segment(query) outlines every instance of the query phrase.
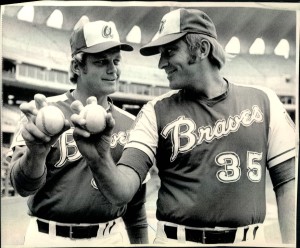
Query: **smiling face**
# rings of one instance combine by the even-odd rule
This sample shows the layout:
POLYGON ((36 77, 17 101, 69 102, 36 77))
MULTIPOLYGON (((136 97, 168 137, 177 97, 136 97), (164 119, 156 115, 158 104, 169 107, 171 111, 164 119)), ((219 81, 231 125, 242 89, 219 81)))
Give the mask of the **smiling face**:
POLYGON ((120 67, 121 57, 119 48, 114 48, 100 53, 91 54, 87 54, 85 64, 81 69, 82 70, 81 77, 81 90, 84 90, 89 97, 89 95, 100 96, 106 95, 116 92, 117 86, 121 72, 120 67))
POLYGON ((195 63, 191 63, 192 59, 186 43, 181 39, 180 40, 164 45, 159 48, 160 52, 160 58, 158 67, 165 70, 168 79, 170 83, 170 89, 176 89, 189 88, 196 84, 199 80, 198 75, 199 71, 199 67, 195 63))

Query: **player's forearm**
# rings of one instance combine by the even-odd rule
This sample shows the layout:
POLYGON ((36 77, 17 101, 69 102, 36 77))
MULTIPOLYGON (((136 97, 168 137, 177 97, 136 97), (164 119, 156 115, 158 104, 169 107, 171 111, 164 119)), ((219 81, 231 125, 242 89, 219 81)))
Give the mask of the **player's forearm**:
POLYGON ((47 173, 45 165, 45 156, 39 156, 34 154, 27 150, 23 153, 18 153, 14 155, 10 161, 10 165, 11 169, 10 176, 12 183, 16 191, 22 196, 27 196, 35 193, 39 188, 43 186, 46 180, 46 173, 47 173))
POLYGON ((295 242, 295 217, 296 219, 295 210, 295 180, 292 180, 288 182, 281 185, 275 190, 278 208, 278 215, 281 233, 283 243, 294 244, 295 242))
POLYGON ((141 204, 134 205, 128 204, 126 213, 123 217, 123 218, 131 244, 148 244, 148 227, 146 211, 145 204, 143 203, 139 203, 141 204))
POLYGON ((118 206, 122 206, 126 204, 131 200, 138 189, 140 185, 140 181, 138 176, 134 170, 128 167, 120 165, 121 166, 116 166, 111 156, 103 156, 105 157, 100 157, 95 161, 88 161, 88 165, 89 165, 93 173, 93 175, 99 189, 109 202, 113 204, 118 206))
POLYGON ((147 244, 149 243, 148 234, 148 226, 141 226, 139 227, 133 227, 129 229, 127 229, 127 231, 129 238, 131 244, 147 244))
POLYGON ((33 152, 28 149, 27 149, 24 154, 20 159, 20 165, 22 168, 22 170, 26 176, 32 179, 40 178, 43 174, 45 169, 46 158, 47 154, 38 154, 33 152))

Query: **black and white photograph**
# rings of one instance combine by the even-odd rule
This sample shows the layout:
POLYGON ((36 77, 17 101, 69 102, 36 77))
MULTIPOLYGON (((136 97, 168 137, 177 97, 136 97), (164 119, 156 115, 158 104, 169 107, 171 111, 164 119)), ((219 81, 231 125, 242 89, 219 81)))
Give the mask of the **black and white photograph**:
POLYGON ((32 1, 1 5, 1 80, 1 248, 33 247, 297 247, 298 222, 297 217, 299 133, 299 60, 300 2, 224 2, 182 1, 32 1))

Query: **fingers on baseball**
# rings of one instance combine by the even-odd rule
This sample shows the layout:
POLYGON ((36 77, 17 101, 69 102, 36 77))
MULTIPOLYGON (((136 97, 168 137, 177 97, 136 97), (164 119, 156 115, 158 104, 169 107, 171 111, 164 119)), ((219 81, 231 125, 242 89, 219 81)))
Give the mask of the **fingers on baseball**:
POLYGON ((70 106, 72 110, 75 114, 79 114, 80 112, 84 107, 82 103, 78 100, 76 100, 70 104, 72 105, 70 106))
POLYGON ((47 102, 46 96, 42 94, 35 94, 34 97, 36 107, 38 110, 48 105, 47 102))
POLYGON ((77 140, 81 138, 81 137, 88 138, 92 135, 86 130, 81 127, 77 127, 79 126, 75 127, 73 134, 74 139, 77 140))
POLYGON ((32 123, 28 123, 22 130, 22 136, 25 141, 38 144, 42 143, 46 143, 50 141, 52 139, 41 131, 32 123))
POLYGON ((105 118, 106 118, 106 127, 104 131, 105 132, 109 134, 110 136, 112 133, 112 131, 115 125, 115 121, 114 118, 113 118, 111 113, 108 113, 105 118))
POLYGON ((34 104, 31 103, 33 102, 24 102, 19 106, 21 107, 19 107, 22 112, 26 115, 31 114, 33 114, 37 113, 37 110, 34 104))
POLYGON ((115 126, 115 122, 114 118, 113 118, 111 113, 108 113, 106 116, 106 123, 109 128, 113 128, 115 126))
POLYGON ((30 102, 25 102, 21 104, 19 108, 27 118, 30 121, 34 121, 34 119, 36 116, 38 111, 35 106, 35 105, 31 103, 33 102, 28 103, 30 102))
POLYGON ((82 128, 86 125, 86 121, 83 117, 78 114, 72 114, 70 118, 75 127, 82 127, 82 128))
POLYGON ((89 96, 91 97, 87 98, 86 103, 87 104, 97 104, 97 98, 94 96, 89 96))
POLYGON ((64 126, 63 131, 67 131, 66 130, 70 129, 71 125, 69 121, 70 120, 65 119, 64 124, 64 126))
POLYGON ((77 114, 72 114, 70 118, 72 122, 75 127, 73 134, 74 138, 77 137, 81 136, 86 138, 90 137, 90 133, 85 129, 86 121, 86 120, 79 115, 77 114))

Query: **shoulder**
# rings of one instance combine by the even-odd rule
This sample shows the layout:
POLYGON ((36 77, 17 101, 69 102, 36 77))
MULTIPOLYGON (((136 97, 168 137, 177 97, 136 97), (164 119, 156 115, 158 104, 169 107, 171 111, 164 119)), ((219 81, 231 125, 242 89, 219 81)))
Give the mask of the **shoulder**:
POLYGON ((176 96, 177 96, 180 91, 181 90, 170 90, 170 91, 162 95, 156 97, 151 101, 149 102, 152 102, 154 104, 158 102, 166 100, 171 99, 176 96))
POLYGON ((66 93, 58 95, 55 96, 47 97, 47 102, 50 103, 55 103, 63 101, 66 101, 68 98, 66 93))
POLYGON ((132 114, 120 108, 115 105, 114 104, 112 109, 113 115, 123 116, 121 117, 126 118, 133 120, 135 119, 135 116, 132 114))
POLYGON ((126 130, 130 129, 135 119, 135 116, 128 112, 114 105, 112 105, 111 113, 113 117, 115 120, 115 131, 118 130, 126 130))
POLYGON ((277 96, 274 90, 271 89, 267 87, 258 85, 248 85, 244 84, 230 83, 232 86, 233 87, 238 90, 243 90, 249 94, 249 91, 254 92, 258 93, 256 94, 261 94, 266 96, 270 98, 277 96))
POLYGON ((179 94, 180 90, 170 90, 170 91, 162 95, 156 97, 152 100, 147 103, 144 107, 146 108, 150 107, 154 107, 156 105, 160 103, 162 103, 174 100, 179 94))
POLYGON ((245 85, 241 84, 231 83, 231 87, 233 88, 233 93, 234 95, 239 97, 239 99, 251 99, 256 102, 260 101, 270 106, 281 106, 281 102, 278 95, 277 94, 274 90, 264 86, 256 85, 245 85))
MULTIPOLYGON (((52 104, 56 103, 66 101, 68 98, 66 93, 62 94, 48 97, 46 97, 47 104, 48 103, 52 104)), ((31 105, 35 106, 35 102, 36 101, 32 100, 28 103, 31 105)))
POLYGON ((149 115, 153 120, 156 118, 154 118, 158 109, 162 109, 163 113, 165 110, 165 112, 169 111, 169 107, 174 104, 175 104, 176 98, 179 94, 180 90, 170 90, 170 91, 162 95, 156 97, 152 100, 148 102, 144 105, 139 113, 137 118, 139 118, 142 114, 145 115, 149 115))

